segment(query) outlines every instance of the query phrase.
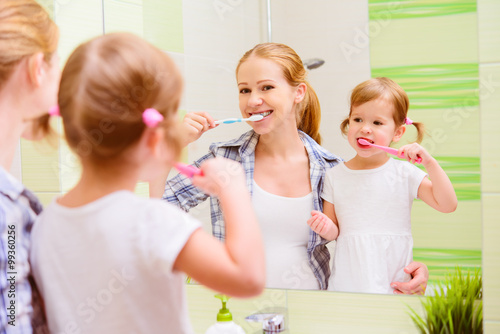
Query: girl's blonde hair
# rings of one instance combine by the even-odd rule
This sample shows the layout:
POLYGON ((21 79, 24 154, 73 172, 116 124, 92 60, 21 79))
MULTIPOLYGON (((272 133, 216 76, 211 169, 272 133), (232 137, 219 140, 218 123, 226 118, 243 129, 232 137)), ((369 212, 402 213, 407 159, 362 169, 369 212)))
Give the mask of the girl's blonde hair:
POLYGON ((245 53, 238 63, 236 70, 237 75, 240 67, 240 66, 252 56, 258 57, 271 60, 281 66, 285 78, 291 86, 296 87, 302 83, 306 84, 307 88, 305 97, 302 102, 298 105, 296 118, 298 128, 307 134, 319 144, 321 144, 321 137, 319 132, 321 117, 321 111, 318 98, 314 90, 306 79, 307 72, 301 59, 293 49, 286 45, 278 43, 263 43, 257 45, 253 48, 245 53))
MULTIPOLYGON (((347 135, 349 120, 352 112, 352 108, 359 106, 367 102, 381 98, 385 98, 393 104, 394 108, 393 118, 397 128, 398 126, 404 125, 407 117, 409 106, 409 99, 406 93, 397 83, 390 79, 385 77, 378 77, 367 80, 361 83, 354 88, 351 94, 349 116, 343 120, 340 126, 341 130, 344 135, 347 135)), ((411 123, 417 128, 417 142, 421 143, 424 133, 424 123, 416 122, 411 123)))
MULTIPOLYGON (((57 48, 59 36, 59 31, 56 25, 50 18, 47 12, 34 0, 0 0, 0 51, 0 91, 12 74, 15 68, 24 58, 29 57, 39 52, 44 53, 44 60, 49 63, 57 48)), ((43 116, 36 120, 34 130, 43 132, 46 134, 50 133, 49 120, 49 116, 43 116)))
POLYGON ((177 111, 180 101, 183 85, 181 75, 171 59, 163 52, 141 38, 129 33, 114 33, 95 38, 77 47, 68 60, 62 73, 58 102, 63 121, 66 139, 69 145, 81 158, 96 164, 116 163, 119 159, 125 158, 124 151, 138 141, 146 127, 141 116, 145 109, 154 108, 165 118, 158 126, 164 127, 169 147, 179 154, 181 147, 181 141, 178 125, 177 111))

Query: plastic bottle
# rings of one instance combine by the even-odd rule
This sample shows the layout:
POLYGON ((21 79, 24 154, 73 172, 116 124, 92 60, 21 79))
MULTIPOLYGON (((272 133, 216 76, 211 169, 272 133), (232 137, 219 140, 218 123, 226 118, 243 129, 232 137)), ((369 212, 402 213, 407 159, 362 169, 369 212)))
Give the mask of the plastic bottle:
POLYGON ((226 305, 228 298, 226 295, 221 295, 219 294, 214 296, 220 299, 222 303, 222 307, 219 311, 217 315, 217 321, 213 326, 209 327, 205 334, 245 334, 244 330, 238 325, 232 321, 232 315, 226 307, 226 305))

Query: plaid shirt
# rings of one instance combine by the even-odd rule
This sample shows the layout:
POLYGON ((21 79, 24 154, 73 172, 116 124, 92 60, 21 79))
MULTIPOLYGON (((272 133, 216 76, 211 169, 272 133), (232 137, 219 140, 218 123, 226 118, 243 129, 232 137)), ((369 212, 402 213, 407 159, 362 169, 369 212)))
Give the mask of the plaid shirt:
MULTIPOLYGON (((234 160, 241 163, 245 172, 247 187, 252 195, 253 189, 253 179, 255 159, 255 149, 260 135, 251 130, 239 138, 228 142, 215 143, 210 146, 210 153, 193 163, 198 167, 206 160, 219 156, 234 160)), ((310 177, 313 196, 313 205, 315 210, 322 211, 322 201, 320 196, 323 188, 323 182, 326 170, 336 165, 341 159, 330 153, 315 142, 311 137, 299 130, 299 135, 308 153, 310 170, 310 177)), ((186 211, 210 197, 194 186, 188 178, 180 174, 167 181, 163 199, 175 204, 186 211)), ((310 265, 321 289, 327 289, 330 272, 329 260, 330 255, 326 245, 327 241, 310 229, 307 251, 310 265)), ((222 210, 217 198, 211 196, 211 214, 212 232, 215 237, 222 241, 225 239, 225 230, 222 210)))
POLYGON ((30 272, 29 255, 31 230, 35 219, 42 209, 41 205, 33 194, 25 188, 22 184, 0 167, 0 229, 1 233, 0 244, 0 287, 1 291, 0 302, 0 333, 18 333, 22 334, 33 333, 48 333, 42 303, 30 272))

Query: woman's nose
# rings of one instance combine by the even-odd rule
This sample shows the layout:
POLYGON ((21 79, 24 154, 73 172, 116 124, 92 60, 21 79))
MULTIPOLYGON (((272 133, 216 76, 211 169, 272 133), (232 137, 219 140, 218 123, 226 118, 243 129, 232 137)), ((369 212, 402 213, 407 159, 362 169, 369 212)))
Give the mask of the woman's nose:
POLYGON ((252 92, 250 95, 249 101, 248 102, 249 106, 253 106, 252 107, 256 106, 260 106, 263 102, 263 101, 259 93, 255 92, 252 92))

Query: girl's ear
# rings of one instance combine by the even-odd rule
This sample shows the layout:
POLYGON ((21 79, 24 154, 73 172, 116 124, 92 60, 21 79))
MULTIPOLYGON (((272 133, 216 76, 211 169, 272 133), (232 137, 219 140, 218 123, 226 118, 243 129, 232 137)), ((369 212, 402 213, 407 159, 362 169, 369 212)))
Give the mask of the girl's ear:
POLYGON ((29 78, 32 84, 36 87, 41 86, 42 82, 44 76, 46 71, 44 67, 45 60, 44 59, 44 53, 38 52, 31 56, 28 60, 28 70, 29 78))
POLYGON ((406 131, 406 127, 404 125, 400 125, 398 129, 397 128, 393 137, 392 142, 396 142, 399 141, 405 132, 406 131))
POLYGON ((161 149, 163 134, 163 130, 160 126, 155 128, 148 128, 146 129, 144 134, 146 137, 146 145, 152 154, 156 157, 158 157, 161 153, 161 149))
POLYGON ((156 160, 171 162, 171 160, 175 158, 174 156, 175 152, 169 145, 165 139, 165 129, 160 126, 153 128, 149 128, 145 130, 145 134, 147 137, 145 138, 146 144, 149 152, 156 160))
POLYGON ((296 94, 294 102, 297 103, 298 103, 302 102, 305 96, 307 89, 307 87, 305 83, 300 83, 296 88, 296 94))

